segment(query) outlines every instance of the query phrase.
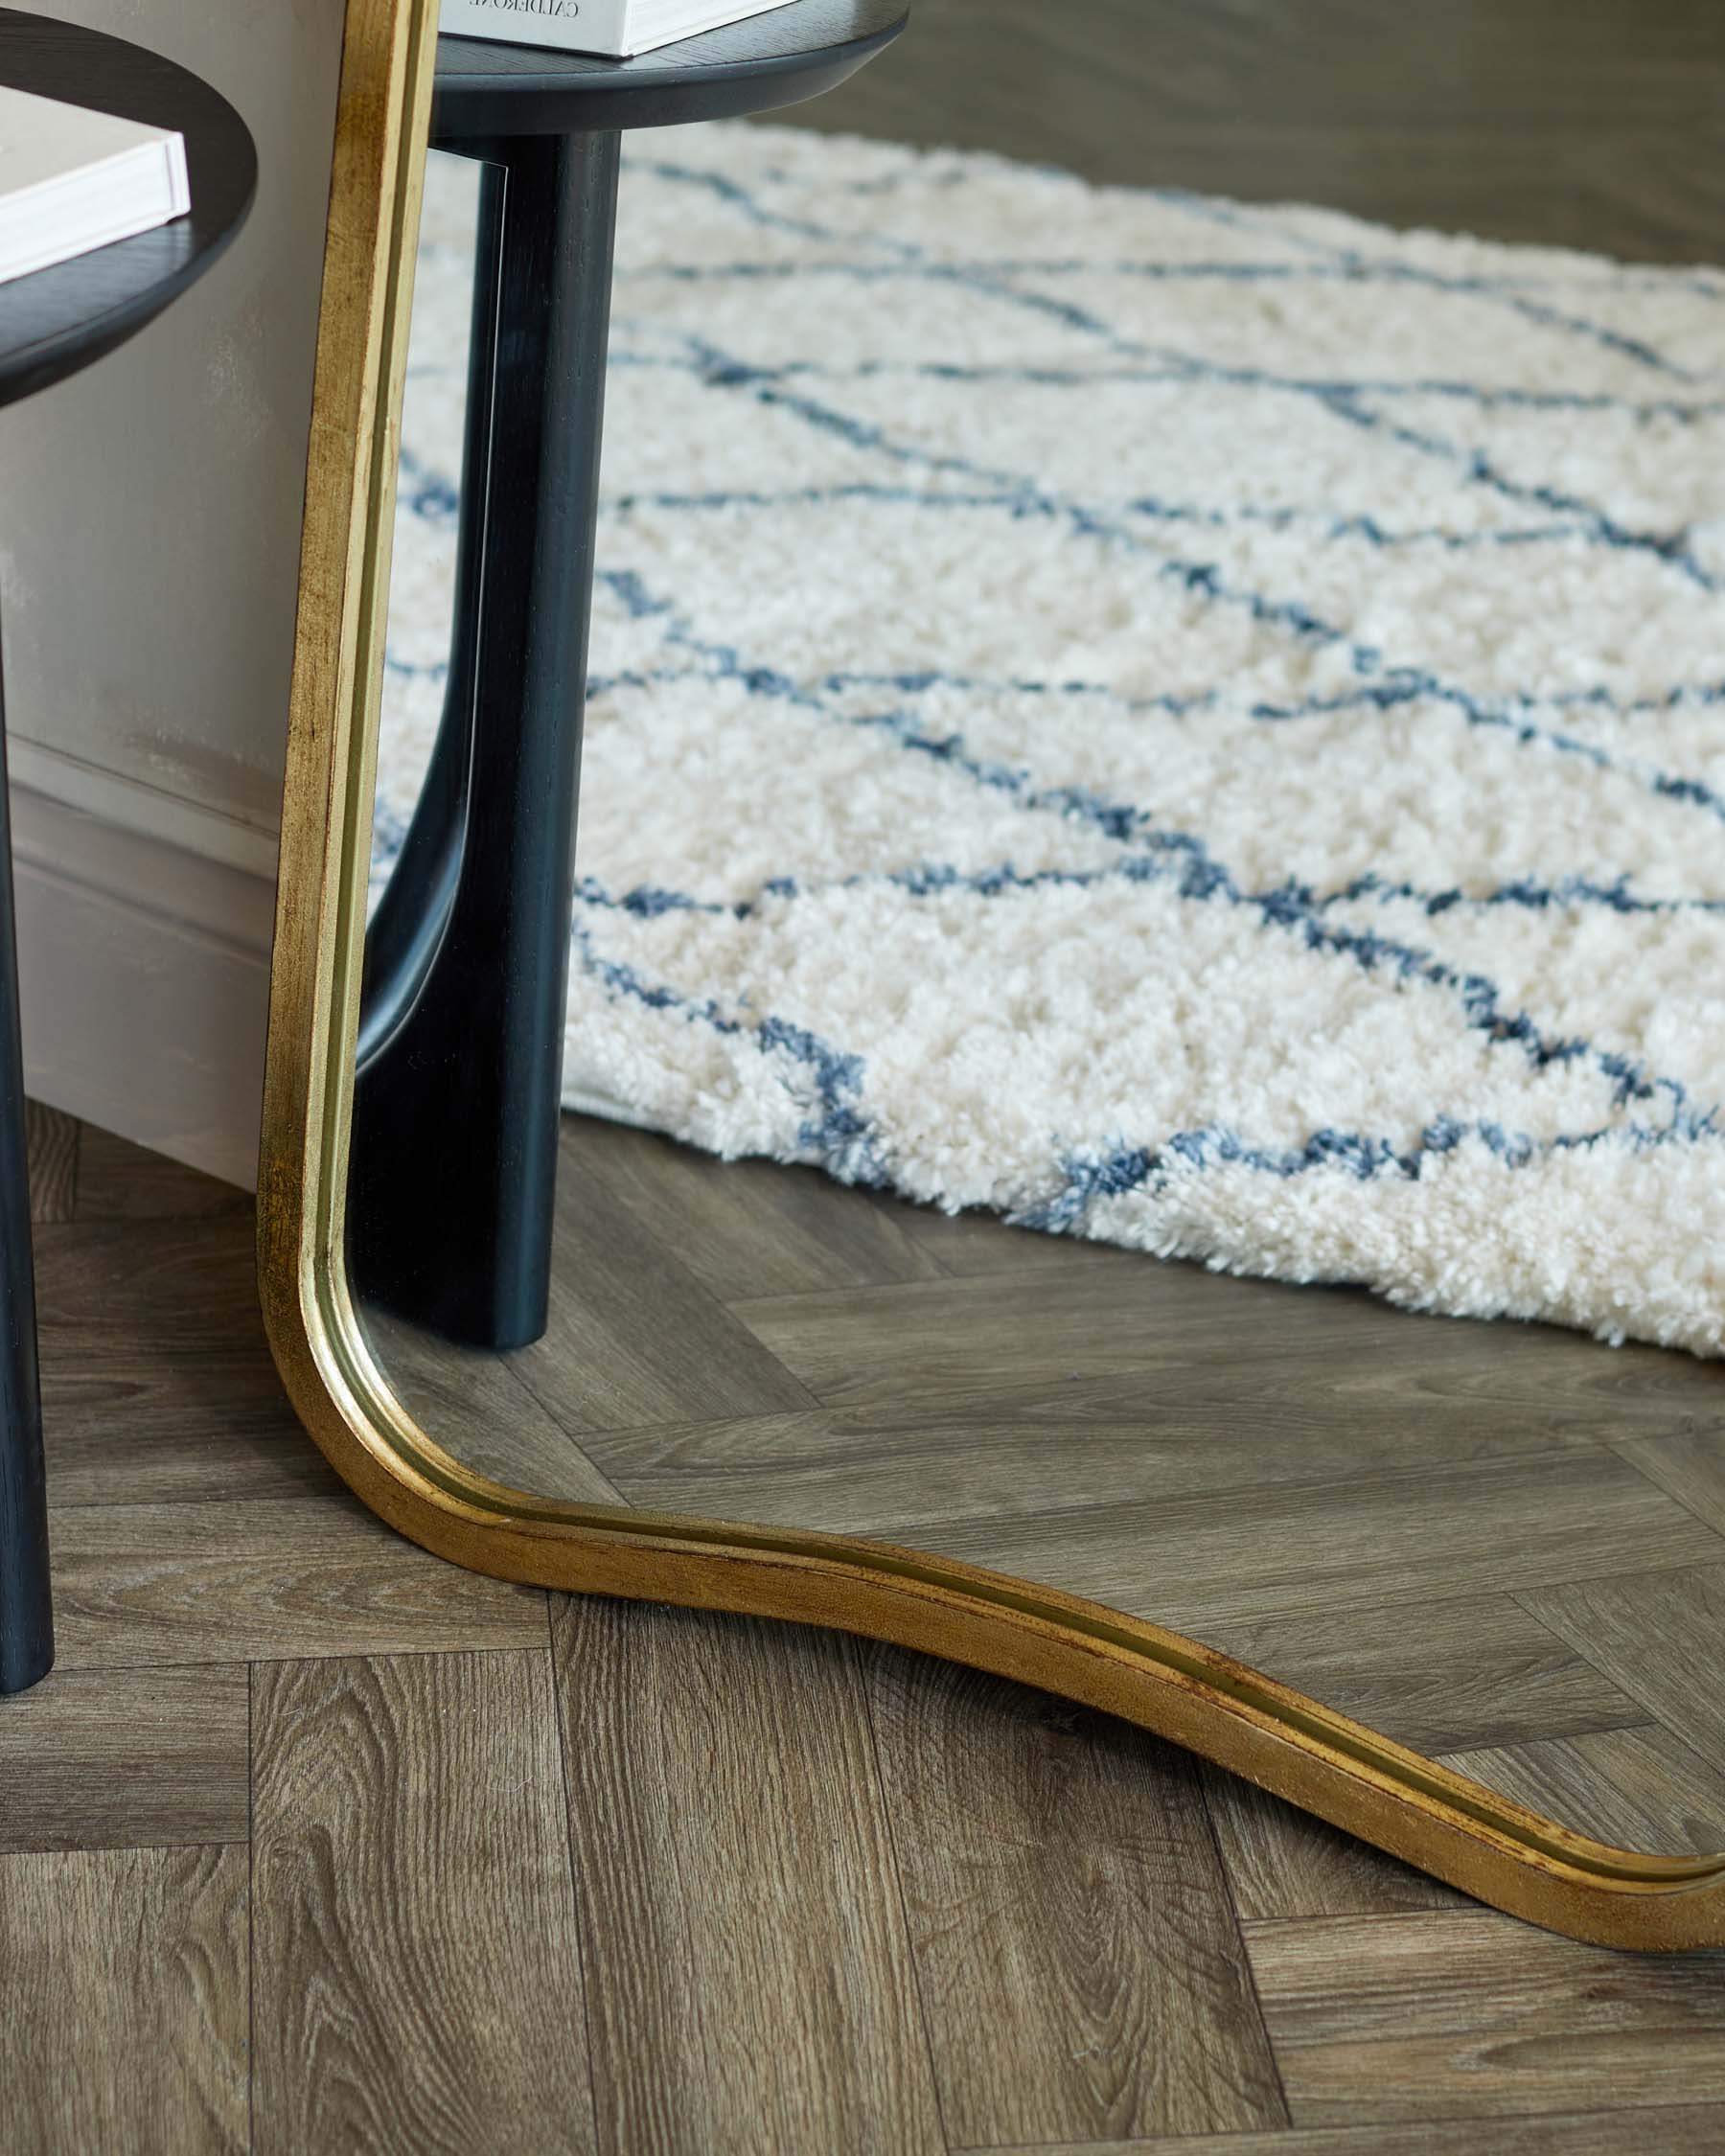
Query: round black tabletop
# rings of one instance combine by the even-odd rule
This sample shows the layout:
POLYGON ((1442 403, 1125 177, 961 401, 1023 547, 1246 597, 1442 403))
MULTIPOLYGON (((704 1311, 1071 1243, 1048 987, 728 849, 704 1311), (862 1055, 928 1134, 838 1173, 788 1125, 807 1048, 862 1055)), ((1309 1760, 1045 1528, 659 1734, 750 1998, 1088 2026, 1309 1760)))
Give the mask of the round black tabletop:
POLYGON ((215 262, 244 221, 255 191, 258 165, 250 134, 233 107, 196 76, 142 47, 110 35, 18 10, 0 8, 0 84, 180 131, 186 140, 191 214, 153 230, 0 284, 0 404, 32 394, 92 362, 145 326, 215 262))
POLYGON ((893 39, 908 20, 909 0, 794 0, 768 12, 623 61, 512 43, 442 36, 437 47, 432 139, 456 142, 497 136, 560 134, 653 126, 737 116, 794 103, 834 87, 893 39))

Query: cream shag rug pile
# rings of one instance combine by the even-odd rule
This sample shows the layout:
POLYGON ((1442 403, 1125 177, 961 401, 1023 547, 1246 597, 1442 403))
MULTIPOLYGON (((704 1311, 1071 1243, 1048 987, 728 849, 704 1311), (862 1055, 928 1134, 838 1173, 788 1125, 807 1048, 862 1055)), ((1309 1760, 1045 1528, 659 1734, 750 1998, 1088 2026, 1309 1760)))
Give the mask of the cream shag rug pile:
MULTIPOLYGON (((1375 228, 1325 212, 1092 187, 992 158, 728 126, 635 137, 625 173, 568 1026, 567 1099, 724 1153, 816 1162, 839 1178, 1245 1273, 1366 1282, 1400 1303, 1463 1314, 1516 1314, 1718 1353, 1725 1331, 1725 278, 1375 228)), ((472 168, 434 171, 416 318, 378 828, 380 876, 401 840, 441 699, 459 438, 472 168)))

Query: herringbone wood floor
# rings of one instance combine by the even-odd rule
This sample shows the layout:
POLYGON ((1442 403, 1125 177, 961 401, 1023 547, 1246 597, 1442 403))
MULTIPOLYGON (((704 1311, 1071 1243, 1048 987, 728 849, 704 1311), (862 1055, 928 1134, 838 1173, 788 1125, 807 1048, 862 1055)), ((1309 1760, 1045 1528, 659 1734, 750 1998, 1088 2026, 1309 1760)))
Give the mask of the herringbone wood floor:
MULTIPOLYGON (((1011 1685, 837 1635, 518 1590, 465 1574, 396 1540, 335 1484, 278 1395, 253 1302, 249 1203, 192 1173, 38 1111, 38 1238, 60 1663, 40 1688, 0 1706, 0 2137, 9 2150, 488 2150, 646 2152, 1198 2149, 1230 2152, 1711 2149, 1725 2142, 1725 1956, 1637 1961, 1573 1945, 1487 1912, 1130 1729, 1011 1685)), ((781 1301, 883 1292, 908 1263, 925 1291, 1051 1279, 1049 1246, 982 1224, 974 1231, 761 1165, 728 1171, 632 1133, 574 1125, 569 1187, 620 1255, 602 1328, 695 1312, 689 1271, 781 1269, 781 1301)), ((1595 1739, 1536 1745, 1553 1786, 1632 1788, 1662 1737, 1659 1699, 1595 1739)), ((668 1392, 695 1380, 655 1348, 627 1376, 650 1454, 668 1392)), ((742 1349, 720 1380, 736 1393, 786 1383, 785 1365, 742 1349)), ((1578 1659, 1569 1676, 1572 1710, 1597 1719, 1609 1682, 1578 1659)), ((1452 1711, 1505 1715, 1460 1688, 1452 1711)), ((1709 1669, 1676 1675, 1705 1704, 1709 1669)))

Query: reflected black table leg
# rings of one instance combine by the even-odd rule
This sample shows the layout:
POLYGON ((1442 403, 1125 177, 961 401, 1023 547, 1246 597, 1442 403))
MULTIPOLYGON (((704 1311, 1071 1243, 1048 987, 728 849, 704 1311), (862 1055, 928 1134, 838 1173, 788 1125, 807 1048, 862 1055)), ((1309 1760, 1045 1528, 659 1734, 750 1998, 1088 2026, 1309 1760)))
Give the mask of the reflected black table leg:
POLYGON ((44 1676, 54 1661, 48 1544, 38 1375, 22 1064, 3 718, 0 714, 0 1694, 21 1691, 44 1676))
POLYGON ((459 145, 486 161, 457 575, 457 624, 443 723, 419 810, 369 939, 349 1190, 350 1266, 360 1294, 455 1341, 503 1348, 537 1339, 546 1319, 573 882, 574 831, 591 593, 619 139, 612 132, 459 145))

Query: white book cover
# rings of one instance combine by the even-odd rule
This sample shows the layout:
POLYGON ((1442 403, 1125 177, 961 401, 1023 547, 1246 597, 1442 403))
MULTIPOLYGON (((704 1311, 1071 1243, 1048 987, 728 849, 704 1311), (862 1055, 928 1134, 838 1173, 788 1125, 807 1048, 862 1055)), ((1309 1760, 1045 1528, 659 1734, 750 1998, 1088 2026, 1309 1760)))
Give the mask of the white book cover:
POLYGON ((440 29, 445 34, 561 49, 617 58, 632 57, 788 5, 790 0, 441 0, 440 29))
POLYGON ((0 85, 0 283, 172 221, 191 207, 183 138, 175 132, 0 85))

